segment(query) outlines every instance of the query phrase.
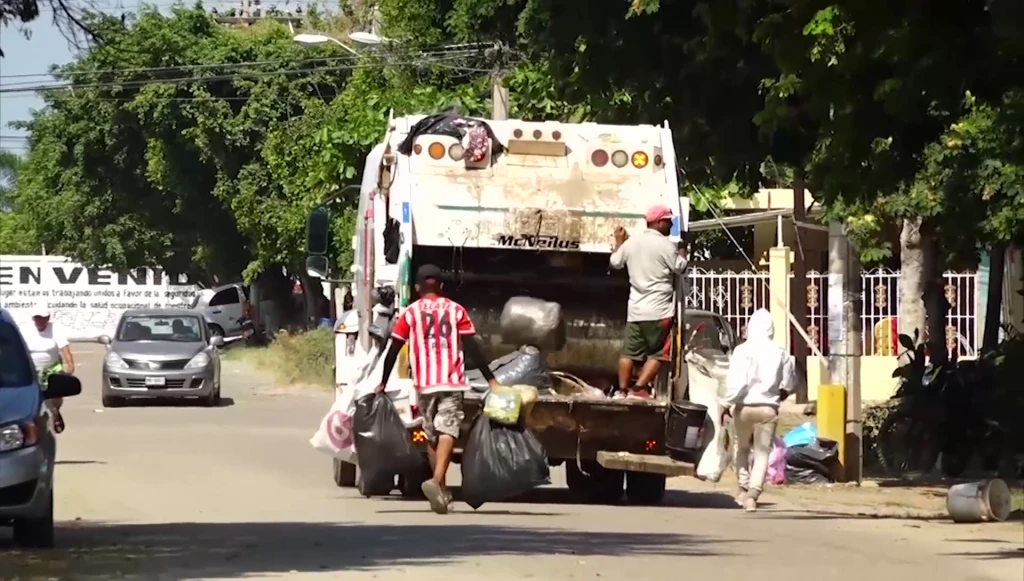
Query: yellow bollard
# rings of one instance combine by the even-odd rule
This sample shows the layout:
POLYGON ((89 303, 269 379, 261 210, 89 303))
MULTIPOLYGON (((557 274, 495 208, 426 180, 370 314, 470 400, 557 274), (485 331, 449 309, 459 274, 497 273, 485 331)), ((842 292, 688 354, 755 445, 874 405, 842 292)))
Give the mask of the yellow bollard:
POLYGON ((846 388, 840 385, 820 385, 818 389, 817 410, 817 429, 819 438, 835 441, 837 445, 839 468, 838 472, 835 476, 837 481, 844 483, 846 459, 845 453, 846 411, 846 388))

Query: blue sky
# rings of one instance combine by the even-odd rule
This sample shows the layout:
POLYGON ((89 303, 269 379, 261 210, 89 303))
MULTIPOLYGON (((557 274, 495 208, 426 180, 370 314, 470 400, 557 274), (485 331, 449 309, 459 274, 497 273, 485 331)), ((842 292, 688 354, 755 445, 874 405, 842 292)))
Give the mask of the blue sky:
MULTIPOLYGON (((41 10, 40 17, 25 27, 32 33, 28 39, 13 27, 0 27, 0 46, 6 56, 0 60, 0 85, 19 82, 47 83, 49 77, 6 78, 11 75, 32 75, 46 73, 51 64, 68 64, 73 58, 72 48, 51 21, 52 13, 48 10, 41 10)), ((23 120, 31 118, 31 110, 42 107, 42 101, 33 93, 0 94, 0 137, 0 148, 23 152, 26 145, 22 140, 11 140, 6 137, 25 134, 7 126, 12 121, 23 120)))

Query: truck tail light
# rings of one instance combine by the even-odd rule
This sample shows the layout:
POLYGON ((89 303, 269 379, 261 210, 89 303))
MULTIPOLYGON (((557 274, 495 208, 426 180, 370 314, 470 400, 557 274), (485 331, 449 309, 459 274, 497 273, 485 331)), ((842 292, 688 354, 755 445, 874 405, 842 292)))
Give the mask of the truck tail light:
POLYGON ((443 158, 445 154, 445 148, 440 142, 435 142, 430 144, 428 148, 428 153, 431 158, 435 160, 439 160, 443 158))
POLYGON ((619 150, 613 153, 611 157, 612 164, 616 167, 621 168, 625 167, 629 161, 629 156, 625 151, 619 150))
POLYGON ((649 159, 647 154, 643 152, 636 152, 631 156, 631 161, 633 166, 638 169, 642 169, 648 165, 649 159))
POLYGON ((451 145, 448 149, 448 154, 450 158, 454 161, 461 161, 463 158, 465 153, 464 149, 461 144, 457 143, 451 145))
POLYGON ((609 160, 609 156, 607 152, 603 150, 596 150, 592 153, 591 160, 593 165, 597 167, 603 167, 607 164, 609 160))

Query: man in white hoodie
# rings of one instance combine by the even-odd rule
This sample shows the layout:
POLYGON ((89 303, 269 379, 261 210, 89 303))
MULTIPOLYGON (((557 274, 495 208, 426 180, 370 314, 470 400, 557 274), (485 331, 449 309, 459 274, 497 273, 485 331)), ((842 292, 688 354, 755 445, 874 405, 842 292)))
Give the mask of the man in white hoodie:
POLYGON ((737 473, 739 488, 737 502, 748 512, 754 512, 765 482, 771 449, 777 426, 779 404, 788 396, 794 372, 794 361, 788 352, 773 342, 774 327, 769 311, 760 308, 750 317, 746 330, 746 340, 735 349, 731 357, 727 380, 727 392, 722 403, 733 417, 736 440, 734 463, 737 473), (754 460, 751 466, 751 452, 754 460))

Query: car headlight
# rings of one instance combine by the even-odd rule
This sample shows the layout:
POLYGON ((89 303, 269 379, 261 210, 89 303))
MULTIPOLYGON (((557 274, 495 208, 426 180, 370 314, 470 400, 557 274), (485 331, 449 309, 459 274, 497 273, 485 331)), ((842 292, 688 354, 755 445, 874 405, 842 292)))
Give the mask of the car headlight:
POLYGON ((108 368, 115 369, 124 369, 128 368, 128 364, 114 351, 109 351, 105 357, 105 364, 108 368))
POLYGON ((203 368, 210 364, 210 357, 205 353, 199 353, 192 358, 186 365, 185 368, 189 369, 203 368))
POLYGON ((11 451, 36 444, 37 438, 36 430, 34 424, 27 424, 23 426, 15 424, 0 427, 0 452, 11 451))

